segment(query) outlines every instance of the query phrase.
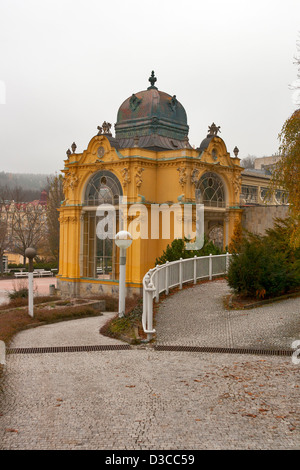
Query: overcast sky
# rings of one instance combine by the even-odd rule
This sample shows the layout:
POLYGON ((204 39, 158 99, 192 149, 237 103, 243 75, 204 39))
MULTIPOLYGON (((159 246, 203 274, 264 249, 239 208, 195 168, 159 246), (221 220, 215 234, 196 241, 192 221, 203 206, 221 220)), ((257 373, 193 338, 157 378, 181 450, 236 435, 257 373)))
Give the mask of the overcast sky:
POLYGON ((153 69, 157 77, 156 85, 162 91, 176 96, 187 111, 190 143, 198 147, 212 122, 221 127, 221 135, 230 153, 237 144, 240 151, 239 157, 271 155, 278 151, 278 135, 284 122, 295 109, 292 92, 288 86, 297 79, 297 68, 294 61, 300 29, 300 0, 184 0, 58 0, 0 0, 0 171, 36 173, 59 173, 64 166, 65 152, 75 140, 78 153, 84 150, 104 120, 115 124, 119 107, 126 98, 148 87, 150 74, 153 69))

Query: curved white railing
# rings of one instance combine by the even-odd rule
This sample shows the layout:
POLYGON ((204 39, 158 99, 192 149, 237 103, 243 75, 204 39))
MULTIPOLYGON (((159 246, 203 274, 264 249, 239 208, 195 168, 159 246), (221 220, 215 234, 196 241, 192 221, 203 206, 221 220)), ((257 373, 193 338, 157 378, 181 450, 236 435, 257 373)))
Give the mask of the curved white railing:
POLYGON ((153 298, 158 303, 160 293, 164 292, 168 295, 169 289, 178 286, 181 290, 183 284, 189 282, 196 284, 197 280, 207 278, 211 281, 213 277, 222 275, 226 273, 228 268, 230 253, 197 257, 177 260, 172 262, 167 262, 162 265, 158 265, 154 268, 149 270, 143 278, 143 308, 142 323, 144 331, 147 335, 149 341, 155 332, 153 328, 153 298))

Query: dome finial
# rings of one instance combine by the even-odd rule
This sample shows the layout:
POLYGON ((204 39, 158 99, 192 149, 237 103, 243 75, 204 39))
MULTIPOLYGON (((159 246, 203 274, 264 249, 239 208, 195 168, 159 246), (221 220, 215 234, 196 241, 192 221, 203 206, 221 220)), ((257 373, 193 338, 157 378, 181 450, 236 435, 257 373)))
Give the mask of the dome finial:
POLYGON ((157 80, 157 79, 154 74, 154 70, 153 72, 152 70, 151 75, 148 80, 149 80, 149 81, 151 85, 152 86, 148 87, 148 89, 150 88, 154 88, 156 89, 158 88, 154 86, 154 85, 157 80))

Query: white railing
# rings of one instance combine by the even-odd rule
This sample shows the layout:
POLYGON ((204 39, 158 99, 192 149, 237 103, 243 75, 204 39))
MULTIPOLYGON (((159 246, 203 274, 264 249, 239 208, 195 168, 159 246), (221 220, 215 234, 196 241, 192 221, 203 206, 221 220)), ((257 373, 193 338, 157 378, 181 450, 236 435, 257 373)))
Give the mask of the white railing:
POLYGON ((153 328, 153 298, 158 303, 160 293, 164 292, 167 296, 169 293, 169 289, 178 286, 181 290, 184 283, 191 282, 196 284, 198 279, 207 279, 212 280, 213 277, 223 275, 228 271, 230 253, 225 254, 204 256, 178 260, 171 262, 167 262, 162 265, 158 265, 154 268, 149 270, 143 278, 143 306, 142 323, 144 331, 147 335, 149 341, 155 332, 153 328))

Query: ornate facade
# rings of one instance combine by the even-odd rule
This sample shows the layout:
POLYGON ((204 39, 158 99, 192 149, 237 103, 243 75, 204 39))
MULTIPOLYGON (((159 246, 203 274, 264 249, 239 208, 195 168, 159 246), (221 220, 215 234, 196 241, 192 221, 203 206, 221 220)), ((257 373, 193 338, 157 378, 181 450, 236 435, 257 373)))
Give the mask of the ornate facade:
POLYGON ((174 204, 182 209, 188 205, 194 209, 197 203, 204 204, 204 225, 207 236, 223 247, 229 245, 236 223, 241 220, 242 209, 240 203, 243 169, 240 165, 237 147, 232 157, 219 135, 219 128, 214 123, 209 127, 207 135, 198 148, 193 148, 188 141, 188 127, 185 109, 176 97, 160 91, 155 85, 156 78, 152 72, 149 86, 146 90, 133 94, 120 106, 115 127, 115 136, 111 135, 111 123, 104 122, 82 153, 77 153, 75 142, 68 151, 63 171, 65 199, 60 208, 60 263, 58 279, 58 286, 63 294, 79 296, 102 292, 118 293, 118 253, 112 236, 102 237, 97 231, 107 212, 99 214, 99 209, 105 204, 115 209, 116 220, 110 229, 116 233, 121 227, 141 231, 143 221, 143 236, 136 237, 128 250, 126 279, 129 291, 140 291, 144 274, 155 265, 155 261, 174 238, 172 228, 168 237, 161 237, 162 226, 160 221, 158 237, 151 234, 152 213, 151 207, 164 204, 169 207, 174 204), (120 196, 125 202, 126 211, 120 214, 120 196))

